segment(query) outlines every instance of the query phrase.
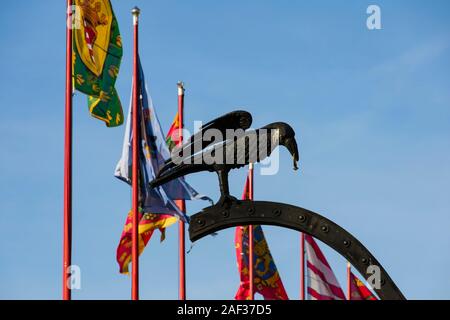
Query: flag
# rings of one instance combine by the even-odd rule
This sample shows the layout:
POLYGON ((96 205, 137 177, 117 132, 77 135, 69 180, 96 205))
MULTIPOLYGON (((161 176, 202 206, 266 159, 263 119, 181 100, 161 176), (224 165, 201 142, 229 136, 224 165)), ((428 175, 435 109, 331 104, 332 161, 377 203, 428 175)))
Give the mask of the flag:
POLYGON ((178 111, 174 119, 166 137, 166 143, 170 152, 173 148, 181 143, 180 138, 180 124, 178 111))
MULTIPOLYGON (((180 218, 187 222, 188 217, 176 206, 174 199, 200 199, 213 201, 207 197, 199 195, 184 179, 180 178, 155 189, 150 188, 149 183, 154 177, 160 166, 169 156, 169 151, 162 133, 161 127, 150 97, 147 93, 143 71, 139 62, 139 91, 140 100, 138 105, 141 146, 139 151, 140 167, 140 180, 139 197, 140 205, 138 233, 139 237, 139 255, 143 252, 155 229, 159 229, 163 240, 165 232, 165 228, 176 222, 180 218)), ((118 163, 115 172, 116 177, 130 184, 132 171, 131 142, 132 135, 131 128, 131 115, 132 103, 130 103, 121 158, 118 163)), ((132 231, 132 213, 130 212, 127 217, 118 247, 116 257, 121 273, 128 273, 128 267, 131 259, 132 231)))
POLYGON ((72 55, 73 71, 73 82, 75 89, 88 95, 88 107, 92 116, 104 121, 109 128, 123 124, 123 113, 121 103, 117 92, 114 86, 118 75, 123 52, 120 31, 111 4, 109 0, 75 0, 75 21, 72 42, 73 51, 72 55))
POLYGON ((351 272, 350 273, 350 300, 377 300, 376 296, 364 285, 362 281, 351 272))
MULTIPOLYGON (((142 210, 139 214, 138 241, 139 239, 139 255, 143 252, 155 229, 159 229, 161 233, 161 241, 163 241, 165 236, 165 228, 166 228, 179 220, 177 218, 169 215, 151 214, 150 213, 142 214, 142 210)), ((117 254, 116 258, 120 268, 120 273, 127 274, 129 273, 128 267, 131 260, 132 252, 132 211, 130 211, 127 217, 117 250, 117 254)))
MULTIPOLYGON (((199 199, 213 201, 209 198, 199 194, 182 178, 176 179, 156 188, 151 188, 149 184, 155 177, 159 169, 170 156, 170 152, 166 144, 166 140, 162 132, 161 126, 156 113, 150 96, 148 95, 141 63, 139 62, 139 94, 140 100, 138 106, 139 112, 140 144, 139 156, 140 162, 140 202, 143 212, 174 215, 179 217, 184 221, 188 222, 188 216, 179 210, 174 200, 192 200, 199 199)), ((116 167, 115 176, 131 185, 132 175, 132 146, 131 115, 132 103, 130 102, 121 157, 116 167)))
MULTIPOLYGON (((265 300, 288 300, 288 297, 275 264, 274 260, 271 254, 262 229, 260 225, 253 226, 254 236, 254 285, 255 291, 263 296, 265 300)), ((249 239, 248 226, 241 226, 236 228, 235 237, 235 244, 238 268, 240 275, 240 286, 235 297, 236 300, 246 300, 250 298, 248 259, 249 253, 249 239)), ((249 199, 249 176, 247 178, 242 199, 249 199)))
POLYGON ((305 234, 305 243, 307 259, 307 288, 308 298, 311 300, 346 300, 344 293, 339 284, 331 268, 322 252, 312 236, 305 234))

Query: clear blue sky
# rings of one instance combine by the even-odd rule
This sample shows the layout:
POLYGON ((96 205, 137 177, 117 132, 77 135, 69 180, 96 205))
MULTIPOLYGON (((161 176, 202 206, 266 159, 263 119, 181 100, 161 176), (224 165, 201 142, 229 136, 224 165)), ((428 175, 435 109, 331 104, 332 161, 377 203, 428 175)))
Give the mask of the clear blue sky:
MULTIPOLYGON (((296 1, 184 1, 112 0, 123 38, 124 52, 117 88, 126 110, 131 86, 131 8, 137 4, 141 9, 140 54, 152 96, 163 126, 167 130, 176 111, 176 81, 186 82, 186 126, 192 128, 193 120, 206 120, 239 107, 253 112, 255 127, 277 120, 290 122, 298 133, 301 156, 301 172, 294 173, 288 153, 282 150, 282 168, 277 176, 255 176, 255 198, 292 203, 324 214, 357 236, 378 258, 408 298, 450 298, 448 267, 450 263, 450 3, 446 1, 296 1), (382 10, 382 30, 370 31, 366 28, 366 6, 376 3, 382 10)), ((1 65, 0 90, 0 135, 2 176, 0 180, 0 298, 59 299, 61 295, 64 85, 65 67, 65 1, 8 1, 0 12, 1 65)), ((78 93, 74 99, 73 263, 82 268, 82 290, 74 292, 73 299, 129 299, 131 279, 118 273, 115 251, 130 202, 130 188, 112 175, 121 151, 124 127, 109 129, 89 115, 85 96, 78 93)), ((234 247, 234 230, 230 229, 198 242, 187 257, 187 293, 189 298, 232 299, 239 284, 234 247)), ((141 297, 145 299, 175 299, 177 295, 177 228, 170 227, 164 244, 156 236, 141 257, 141 297)), ((298 298, 299 241, 297 232, 267 226, 266 235, 289 296, 298 298)), ((191 176, 188 180, 199 191, 217 199, 219 193, 215 176, 205 173, 191 176)), ((345 283, 345 261, 330 249, 321 246, 344 287, 345 283)), ((240 196, 244 180, 243 171, 231 173, 231 190, 240 196)), ((206 203, 189 202, 189 214, 197 212, 206 203)))

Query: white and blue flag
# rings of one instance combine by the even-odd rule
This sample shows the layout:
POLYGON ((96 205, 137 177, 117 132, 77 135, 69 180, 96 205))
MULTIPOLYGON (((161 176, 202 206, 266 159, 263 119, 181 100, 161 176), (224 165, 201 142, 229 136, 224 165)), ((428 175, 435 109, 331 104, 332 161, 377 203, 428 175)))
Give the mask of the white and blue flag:
MULTIPOLYGON (((139 151, 140 169, 140 206, 145 214, 147 212, 155 214, 167 214, 177 216, 187 223, 190 218, 184 213, 179 210, 174 200, 188 200, 201 199, 213 202, 210 198, 200 195, 182 178, 178 178, 159 187, 155 188, 151 188, 149 184, 155 177, 159 169, 170 156, 170 153, 150 96, 148 94, 142 67, 139 60, 139 100, 138 107, 139 113, 138 117, 140 132, 141 147, 139 151)), ((115 176, 131 185, 132 179, 132 133, 131 122, 132 100, 131 98, 127 119, 123 146, 122 155, 115 169, 115 176)))

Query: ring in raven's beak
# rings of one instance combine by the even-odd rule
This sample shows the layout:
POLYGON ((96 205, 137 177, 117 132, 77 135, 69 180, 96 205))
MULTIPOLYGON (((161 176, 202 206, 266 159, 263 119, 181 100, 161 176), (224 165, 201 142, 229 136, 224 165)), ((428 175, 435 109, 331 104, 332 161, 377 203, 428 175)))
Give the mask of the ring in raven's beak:
POLYGON ((298 166, 299 156, 297 144, 295 139, 293 139, 289 138, 288 140, 287 138, 285 145, 291 154, 293 158, 293 164, 294 168, 292 169, 297 170, 298 168, 298 166))

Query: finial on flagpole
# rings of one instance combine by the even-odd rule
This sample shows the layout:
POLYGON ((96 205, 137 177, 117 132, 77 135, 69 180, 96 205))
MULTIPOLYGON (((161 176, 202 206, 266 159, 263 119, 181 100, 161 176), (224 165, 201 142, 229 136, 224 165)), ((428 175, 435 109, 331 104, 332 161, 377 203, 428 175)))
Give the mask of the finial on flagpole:
POLYGON ((183 95, 185 90, 184 85, 185 84, 181 81, 178 81, 177 85, 178 87, 178 93, 179 95, 183 95))
POLYGON ((140 13, 140 9, 136 6, 131 10, 133 11, 131 11, 133 15, 137 15, 137 17, 140 13))
POLYGON ((133 16, 133 24, 136 24, 138 19, 138 17, 140 13, 140 9, 136 6, 131 10, 131 12, 133 16))

